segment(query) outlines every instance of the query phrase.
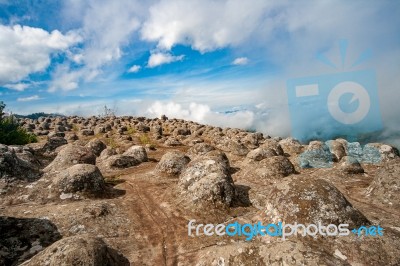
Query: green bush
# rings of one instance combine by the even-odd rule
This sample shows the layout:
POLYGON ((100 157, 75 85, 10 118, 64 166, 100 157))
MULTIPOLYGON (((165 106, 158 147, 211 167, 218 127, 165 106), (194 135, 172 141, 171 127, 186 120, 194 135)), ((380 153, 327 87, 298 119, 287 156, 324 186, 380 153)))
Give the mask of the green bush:
POLYGON ((3 111, 5 107, 4 103, 0 101, 0 143, 8 145, 23 145, 28 143, 37 142, 37 138, 35 135, 28 132, 17 123, 12 116, 8 117, 4 117, 4 113, 3 111))

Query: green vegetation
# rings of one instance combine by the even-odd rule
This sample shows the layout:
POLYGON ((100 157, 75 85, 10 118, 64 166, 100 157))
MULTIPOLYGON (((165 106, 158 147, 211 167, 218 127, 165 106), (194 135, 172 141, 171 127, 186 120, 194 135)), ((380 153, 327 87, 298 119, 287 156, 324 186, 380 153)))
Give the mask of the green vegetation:
POLYGON ((128 127, 127 132, 130 136, 131 136, 136 133, 136 130, 134 128, 130 127, 128 127))
POLYGON ((146 134, 142 134, 139 138, 139 139, 141 143, 141 144, 145 145, 146 144, 151 144, 151 141, 148 135, 146 134))
POLYGON ((4 108, 7 106, 0 100, 0 143, 8 145, 23 145, 28 143, 37 142, 37 138, 35 135, 28 132, 18 124, 13 116, 4 117, 4 108))

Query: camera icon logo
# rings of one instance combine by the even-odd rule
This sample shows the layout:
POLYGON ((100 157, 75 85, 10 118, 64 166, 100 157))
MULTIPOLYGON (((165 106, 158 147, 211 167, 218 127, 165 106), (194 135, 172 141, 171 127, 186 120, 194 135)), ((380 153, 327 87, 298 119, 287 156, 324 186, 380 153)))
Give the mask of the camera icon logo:
POLYGON ((325 140, 340 137, 354 140, 366 134, 382 130, 382 123, 379 109, 379 105, 376 76, 374 70, 359 70, 361 71, 342 72, 310 77, 306 77, 291 79, 287 81, 287 91, 292 130, 292 136, 304 142, 314 139, 320 139, 325 140))

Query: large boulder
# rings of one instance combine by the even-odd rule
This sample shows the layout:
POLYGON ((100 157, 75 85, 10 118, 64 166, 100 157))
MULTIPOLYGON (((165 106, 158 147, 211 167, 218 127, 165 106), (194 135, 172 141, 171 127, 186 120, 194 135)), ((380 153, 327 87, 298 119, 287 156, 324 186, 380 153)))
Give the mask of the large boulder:
POLYGON ((183 153, 179 151, 171 151, 163 155, 156 167, 156 171, 164 174, 172 176, 178 176, 190 161, 190 158, 183 153))
POLYGON ((146 150, 143 146, 136 145, 131 147, 122 154, 125 156, 129 156, 134 158, 140 163, 148 161, 148 158, 146 150))
POLYGON ((256 161, 260 161, 266 158, 270 157, 277 156, 277 154, 274 149, 263 147, 259 147, 249 152, 246 157, 251 160, 256 161))
POLYGON ((378 173, 375 176, 373 181, 368 188, 366 194, 373 199, 373 201, 393 207, 396 209, 400 209, 400 159, 396 159, 385 163, 378 173))
POLYGON ((103 162, 107 168, 126 168, 134 166, 139 165, 141 162, 131 156, 121 155, 123 154, 116 154, 118 155, 113 155, 106 158, 103 162))
POLYGON ((95 154, 96 156, 100 156, 101 152, 105 149, 107 148, 106 144, 99 139, 95 138, 96 139, 93 139, 86 144, 86 147, 90 148, 94 155, 95 154))
POLYGON ((295 173, 295 169, 292 163, 284 156, 271 156, 273 157, 266 158, 260 161, 250 161, 250 163, 243 165, 242 170, 240 174, 240 178, 261 184, 268 184, 272 182, 276 182, 277 179, 280 179, 295 173))
POLYGON ((344 173, 347 174, 357 174, 364 173, 364 169, 356 158, 349 156, 343 156, 341 160, 339 166, 339 170, 344 173))
POLYGON ((329 168, 333 166, 333 161, 334 157, 326 144, 320 141, 311 141, 304 152, 298 156, 298 161, 300 168, 329 168))
POLYGON ((97 193, 103 191, 105 187, 104 179, 101 173, 98 168, 94 165, 88 164, 77 164, 66 169, 57 174, 54 181, 61 192, 66 193, 84 192, 93 193, 97 193))
MULTIPOLYGON (((61 235, 58 230, 55 224, 47 219, 40 218, 19 218, 3 216, 0 216, 0 265, 19 265, 59 239, 61 239, 61 235)), ((40 266, 44 264, 36 264, 40 266)))
POLYGON ((267 192, 266 199, 262 204, 258 203, 263 210, 264 219, 274 222, 282 221, 284 223, 295 224, 293 223, 312 224, 318 224, 319 221, 322 225, 336 224, 334 225, 345 224, 349 224, 349 228, 353 228, 365 225, 369 225, 370 223, 365 216, 351 205, 351 204, 335 186, 326 180, 320 179, 315 180, 308 178, 302 178, 283 181, 275 185, 267 192))
POLYGON ((197 143, 188 150, 188 154, 191 155, 198 156, 203 155, 213 150, 215 150, 215 148, 209 144, 205 143, 197 143))
POLYGON ((0 144, 0 178, 3 178, 9 181, 16 179, 30 181, 36 180, 41 174, 38 165, 32 163, 30 159, 28 159, 32 157, 32 154, 28 154, 28 151, 23 151, 17 154, 15 149, 2 144, 0 144))
POLYGON ((68 144, 60 150, 58 154, 54 160, 44 169, 45 172, 60 171, 70 167, 76 164, 90 164, 95 165, 96 161, 96 157, 93 153, 90 148, 78 145, 72 144, 68 144))
POLYGON ((182 195, 185 199, 194 204, 210 204, 218 206, 230 206, 234 200, 235 194, 235 190, 233 181, 230 175, 229 170, 225 165, 217 160, 206 158, 199 158, 190 162, 186 169, 180 175, 178 184, 182 195))
POLYGON ((24 266, 37 265, 59 266, 57 265, 70 266, 84 265, 101 266, 105 265, 109 266, 130 265, 128 260, 122 255, 115 250, 107 246, 105 242, 100 238, 89 236, 78 236, 80 235, 64 238, 54 243, 46 249, 36 255, 31 259, 23 263, 24 266))

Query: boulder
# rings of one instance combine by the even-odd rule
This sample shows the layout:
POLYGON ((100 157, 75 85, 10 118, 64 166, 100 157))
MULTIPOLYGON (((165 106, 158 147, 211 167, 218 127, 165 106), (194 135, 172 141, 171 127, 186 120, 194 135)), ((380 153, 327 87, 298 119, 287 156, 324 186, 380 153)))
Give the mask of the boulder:
POLYGON ((206 143, 197 143, 188 150, 188 154, 197 156, 199 155, 203 155, 215 149, 214 147, 206 143))
POLYGON ((357 174, 364 173, 364 169, 356 158, 349 156, 344 156, 341 160, 340 162, 339 169, 342 172, 346 174, 357 174))
POLYGON ((41 173, 38 165, 30 161, 29 158, 26 158, 27 156, 32 157, 32 154, 29 156, 27 151, 20 153, 16 153, 14 149, 0 143, 0 179, 4 178, 5 180, 9 181, 18 179, 21 180, 31 181, 35 180, 40 177, 41 173))
POLYGON ((211 204, 215 206, 230 206, 234 200, 235 194, 235 189, 233 181, 229 173, 229 169, 223 164, 216 160, 205 158, 199 158, 190 162, 187 167, 180 176, 178 184, 181 191, 181 194, 185 199, 193 204, 211 204))
POLYGON ((129 261, 123 256, 115 250, 108 247, 104 241, 100 238, 84 235, 78 235, 64 238, 54 243, 46 249, 36 255, 31 259, 23 263, 24 266, 43 265, 56 266, 60 265, 67 266, 85 265, 100 266, 107 265, 109 266, 130 265, 129 261))
POLYGON ((60 150, 56 157, 44 170, 45 172, 60 171, 70 167, 76 164, 91 164, 95 165, 96 161, 96 158, 92 151, 87 147, 82 146, 73 144, 68 144, 60 150))
POLYGON ((61 192, 65 193, 86 192, 91 193, 97 193, 104 190, 105 186, 104 179, 101 173, 98 168, 94 165, 88 164, 77 164, 66 169, 57 174, 54 181, 61 192))
POLYGON ((156 167, 156 171, 165 174, 172 176, 178 176, 190 161, 190 158, 183 153, 179 151, 172 151, 164 154, 160 160, 156 167))
POLYGON ((130 156, 134 158, 141 163, 142 162, 144 162, 148 161, 147 153, 145 147, 136 145, 131 147, 123 153, 123 155, 128 156, 130 156))
POLYGON ((98 156, 96 157, 100 156, 101 152, 105 149, 107 148, 106 144, 100 140, 96 138, 88 142, 89 143, 85 146, 89 148, 90 148, 94 155, 98 156))
POLYGON ((315 180, 308 178, 287 180, 273 186, 267 194, 266 201, 263 203, 264 207, 263 209, 264 219, 270 222, 276 222, 280 221, 291 224, 297 223, 308 224, 318 224, 319 221, 322 225, 336 224, 334 225, 345 224, 349 224, 349 228, 355 228, 361 226, 368 226, 370 223, 364 215, 352 206, 344 196, 334 185, 327 181, 322 179, 315 180))
POLYGON ((274 149, 272 149, 264 147, 259 147, 261 148, 257 148, 249 152, 246 157, 251 160, 256 161, 260 161, 266 158, 272 157, 273 156, 277 156, 277 154, 274 149))

